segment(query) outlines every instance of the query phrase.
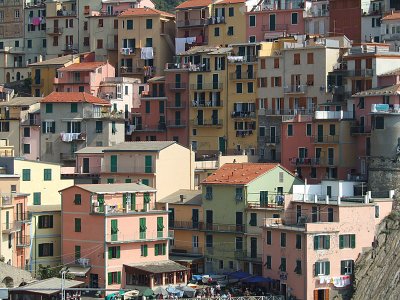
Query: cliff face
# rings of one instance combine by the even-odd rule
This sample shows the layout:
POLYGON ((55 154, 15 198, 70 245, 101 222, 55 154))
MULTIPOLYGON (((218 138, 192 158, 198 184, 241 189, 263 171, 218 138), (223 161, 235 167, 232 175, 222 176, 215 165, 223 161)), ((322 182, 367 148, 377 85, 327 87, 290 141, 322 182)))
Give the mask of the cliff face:
POLYGON ((377 230, 377 238, 372 249, 362 255, 356 263, 353 300, 377 299, 396 300, 400 298, 400 211, 397 210, 392 212, 389 216, 382 221, 377 230))

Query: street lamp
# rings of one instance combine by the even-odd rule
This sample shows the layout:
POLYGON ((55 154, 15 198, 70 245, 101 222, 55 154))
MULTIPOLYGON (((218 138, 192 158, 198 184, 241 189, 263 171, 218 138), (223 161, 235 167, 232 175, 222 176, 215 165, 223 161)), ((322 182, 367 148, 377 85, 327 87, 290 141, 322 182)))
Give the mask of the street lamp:
POLYGON ((65 294, 65 284, 66 274, 69 272, 68 267, 67 268, 61 271, 61 280, 62 278, 61 285, 61 293, 62 291, 61 299, 64 300, 66 299, 65 294))

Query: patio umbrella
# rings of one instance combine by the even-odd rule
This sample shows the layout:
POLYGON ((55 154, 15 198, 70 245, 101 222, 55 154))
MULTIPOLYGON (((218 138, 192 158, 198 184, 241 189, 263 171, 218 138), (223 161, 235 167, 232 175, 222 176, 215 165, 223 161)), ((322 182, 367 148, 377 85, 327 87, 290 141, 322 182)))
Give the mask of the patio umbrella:
POLYGON ((142 292, 142 294, 143 296, 148 297, 152 296, 154 293, 152 289, 148 288, 146 289, 142 292))
POLYGON ((163 288, 162 287, 158 287, 154 289, 154 293, 155 295, 159 295, 168 296, 168 292, 163 288))
POLYGON ((185 295, 190 298, 194 298, 196 291, 196 290, 188 286, 178 286, 177 288, 182 291, 183 291, 184 295, 185 295))

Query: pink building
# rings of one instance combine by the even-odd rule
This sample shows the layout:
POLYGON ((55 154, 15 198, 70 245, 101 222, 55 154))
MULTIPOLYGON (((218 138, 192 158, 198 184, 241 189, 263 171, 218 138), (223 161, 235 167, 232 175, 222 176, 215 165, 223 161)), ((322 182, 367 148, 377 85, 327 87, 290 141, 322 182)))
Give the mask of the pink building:
POLYGON ((276 286, 285 296, 294 296, 298 299, 310 299, 319 300, 332 299, 336 296, 349 293, 353 279, 354 263, 365 248, 373 245, 377 224, 391 212, 393 191, 387 193, 386 198, 377 198, 371 199, 371 191, 364 196, 358 196, 353 193, 357 186, 355 182, 337 181, 326 181, 318 185, 305 185, 294 186, 292 199, 285 199, 285 211, 283 219, 265 219, 263 230, 264 247, 263 252, 263 276, 274 279, 276 286))
POLYGON ((168 210, 155 210, 156 190, 145 185, 133 183, 125 184, 99 184, 77 185, 62 190, 62 241, 63 264, 68 265, 71 273, 82 278, 91 287, 118 288, 131 288, 131 286, 143 286, 154 287, 187 282, 187 268, 168 260, 168 252, 170 235, 168 229, 168 210))
POLYGON ((115 69, 112 65, 107 62, 80 62, 82 63, 77 63, 58 69, 58 78, 54 78, 55 91, 60 92, 85 92, 97 97, 100 84, 106 77, 115 77, 115 69))
POLYGON ((305 27, 304 14, 305 10, 304 1, 300 0, 292 1, 267 1, 265 0, 259 4, 257 9, 255 11, 247 12, 246 25, 247 34, 250 42, 257 42, 267 40, 273 40, 279 37, 287 36, 295 34, 305 34, 305 27))

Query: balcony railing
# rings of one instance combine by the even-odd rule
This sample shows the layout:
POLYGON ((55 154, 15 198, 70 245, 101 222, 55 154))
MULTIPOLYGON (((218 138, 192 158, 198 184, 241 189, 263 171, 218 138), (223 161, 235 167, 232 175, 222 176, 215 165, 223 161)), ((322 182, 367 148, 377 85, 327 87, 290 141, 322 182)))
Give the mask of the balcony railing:
POLYGON ((238 250, 234 252, 234 255, 236 259, 241 260, 248 261, 261 262, 262 258, 262 255, 256 252, 254 253, 247 253, 246 251, 240 250, 238 250))
POLYGON ((136 124, 135 127, 135 131, 165 131, 166 129, 166 124, 164 123, 160 123, 157 125, 150 125, 136 124))
POLYGON ((291 165, 298 166, 316 166, 320 165, 321 162, 321 158, 307 158, 297 157, 289 158, 291 165))
POLYGON ((206 72, 210 71, 210 66, 208 65, 200 64, 196 64, 178 63, 167 63, 164 67, 168 70, 174 70, 178 69, 183 70, 187 70, 193 72, 206 72))
POLYGON ((189 19, 185 20, 178 20, 176 23, 176 25, 178 28, 183 27, 191 27, 207 25, 208 23, 208 19, 189 19))
POLYGON ((50 35, 61 35, 63 32, 63 28, 61 27, 55 27, 51 28, 46 28, 46 33, 50 35))
MULTIPOLYGON (((273 115, 280 116, 286 116, 302 115, 311 115, 314 113, 314 109, 310 108, 308 109, 265 109, 264 111, 266 116, 275 116, 273 115)), ((262 111, 259 113, 262 114, 262 111)))
POLYGON ((214 231, 218 232, 237 233, 244 233, 246 229, 246 226, 243 224, 236 224, 238 225, 230 224, 225 224, 207 223, 207 221, 204 225, 204 231, 214 231))
POLYGON ((63 50, 64 51, 68 52, 72 52, 77 50, 77 44, 65 44, 63 50))
POLYGON ((254 72, 231 72, 230 75, 230 79, 233 80, 239 80, 250 79, 248 80, 256 79, 256 72, 252 71, 254 72))
POLYGON ((61 132, 60 135, 61 140, 64 142, 82 141, 85 141, 86 139, 86 133, 69 133, 61 132))
POLYGON ((374 73, 373 70, 374 69, 359 69, 355 70, 347 70, 346 74, 350 77, 372 77, 374 73))
POLYGON ((201 255, 203 252, 203 248, 199 247, 194 247, 176 246, 171 246, 170 249, 170 255, 180 255, 184 254, 197 255, 201 255))
POLYGON ((369 134, 371 133, 371 129, 366 127, 367 126, 354 126, 350 127, 350 133, 351 135, 362 134, 369 134))
POLYGON ((209 119, 205 120, 193 119, 192 122, 194 126, 215 127, 213 126, 221 127, 223 123, 223 120, 221 119, 209 119))
POLYGON ((190 87, 191 90, 221 90, 223 87, 223 83, 221 82, 215 82, 213 83, 203 83, 191 84, 190 87))
POLYGON ((186 108, 186 102, 183 102, 177 103, 174 101, 168 101, 166 104, 166 108, 169 109, 182 109, 186 108))
POLYGON ((106 234, 106 242, 110 243, 115 242, 142 242, 149 241, 166 240, 170 238, 168 230, 163 230, 161 235, 157 230, 153 231, 148 231, 142 232, 136 231, 138 232, 124 232, 118 231, 117 233, 113 234, 106 234))
POLYGON ((4 222, 6 223, 2 223, 2 232, 5 233, 10 233, 15 232, 21 230, 21 223, 17 222, 4 222))
POLYGON ((285 86, 284 89, 284 93, 306 93, 307 91, 307 85, 292 85, 290 86, 285 86))
POLYGON ((192 100, 192 107, 205 108, 209 107, 210 108, 219 107, 223 107, 223 101, 219 100, 212 101, 200 100, 192 100))
POLYGON ((29 235, 20 235, 18 236, 17 234, 16 242, 16 246, 19 247, 27 247, 31 244, 30 243, 31 240, 29 235))
POLYGON ((252 135, 256 132, 255 131, 254 129, 246 129, 242 130, 236 130, 236 137, 244 137, 252 135))
POLYGON ((267 135, 269 136, 260 137, 260 140, 264 139, 265 143, 268 144, 280 144, 280 136, 271 136, 267 135))
POLYGON ((234 111, 232 112, 231 113, 231 117, 234 118, 256 118, 256 113, 253 111, 234 111))
POLYGON ((43 86, 44 82, 44 80, 39 78, 39 79, 34 78, 32 81, 32 87, 38 87, 43 86))
POLYGON ((353 119, 353 112, 351 111, 315 111, 315 119, 326 119, 324 120, 333 119, 339 119, 337 120, 346 119, 353 119))
POLYGON ((60 153, 60 160, 63 161, 75 161, 76 159, 76 155, 73 153, 60 153))
POLYGON ((174 90, 178 90, 185 89, 187 88, 187 84, 184 82, 175 82, 171 83, 168 83, 168 85, 169 89, 174 90))
POLYGON ((319 9, 315 10, 311 9, 306 11, 306 17, 324 17, 329 16, 329 10, 325 9, 319 9))
POLYGON ((167 127, 170 128, 175 128, 186 127, 187 125, 186 121, 180 120, 176 120, 174 121, 167 121, 167 127))
POLYGON ((286 24, 274 24, 272 27, 271 24, 264 24, 266 25, 261 25, 262 32, 263 31, 284 31, 288 30, 288 25, 286 24))
POLYGON ((13 199, 12 195, 1 195, 1 202, 2 206, 8 206, 13 205, 13 199))
POLYGON ((169 222, 169 227, 172 229, 183 229, 188 230, 192 229, 193 230, 197 230, 204 229, 204 222, 196 221, 173 221, 169 222))
POLYGON ((339 135, 321 135, 317 136, 314 136, 314 142, 317 143, 339 143, 339 135))

